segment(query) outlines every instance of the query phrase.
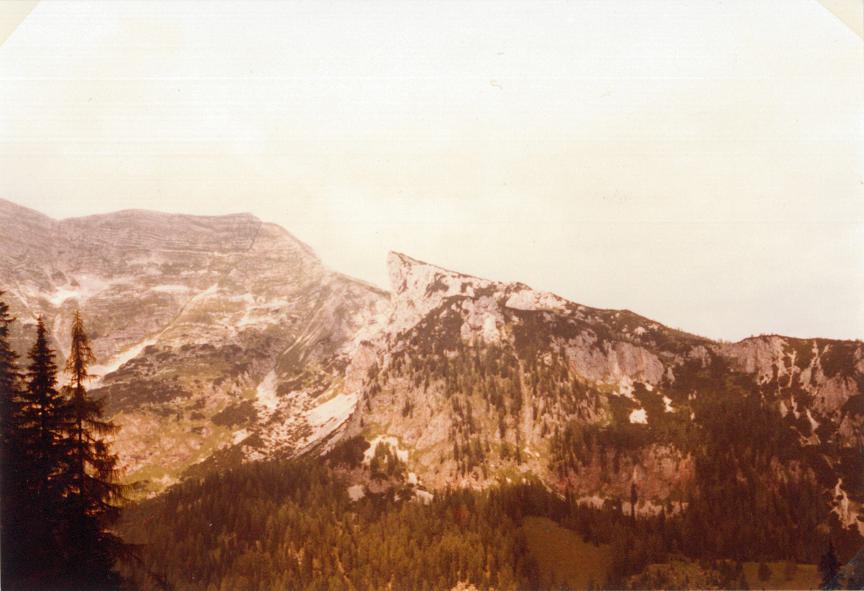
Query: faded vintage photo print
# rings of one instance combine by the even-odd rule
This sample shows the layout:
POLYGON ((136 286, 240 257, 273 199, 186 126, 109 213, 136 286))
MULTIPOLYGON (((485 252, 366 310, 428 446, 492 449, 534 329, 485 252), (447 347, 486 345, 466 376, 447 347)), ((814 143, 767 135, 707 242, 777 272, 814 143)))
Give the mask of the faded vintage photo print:
POLYGON ((864 577, 864 1, 855 0, 0 0, 0 587, 5 591, 529 591, 661 589, 863 589, 864 577))

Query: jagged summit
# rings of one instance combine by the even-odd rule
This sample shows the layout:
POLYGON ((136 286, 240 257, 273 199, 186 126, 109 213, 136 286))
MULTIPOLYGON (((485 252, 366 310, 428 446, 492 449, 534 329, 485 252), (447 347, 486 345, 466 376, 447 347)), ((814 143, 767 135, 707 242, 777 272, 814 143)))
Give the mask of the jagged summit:
MULTIPOLYGON (((587 307, 519 283, 498 282, 459 273, 394 252, 387 257, 392 290, 390 313, 377 338, 363 352, 364 386, 347 434, 374 434, 373 447, 385 442, 406 460, 413 481, 429 489, 457 486, 483 487, 530 472, 553 487, 595 504, 627 498, 633 485, 638 486, 642 500, 637 512, 654 513, 674 499, 687 498, 695 479, 696 430, 719 429, 713 404, 735 404, 754 391, 777 413, 773 418, 787 430, 791 457, 832 458, 830 471, 818 460, 805 470, 816 470, 822 490, 835 490, 832 510, 844 527, 864 527, 858 517, 864 494, 847 486, 859 467, 848 451, 859 447, 864 381, 864 347, 860 342, 759 336, 736 343, 721 343, 670 328, 629 311, 587 307)), ((796 468, 775 467, 777 480, 799 477, 796 468)))
POLYGON ((445 285, 452 286, 471 285, 493 283, 488 280, 454 271, 416 259, 402 253, 391 251, 386 259, 392 292, 397 295, 407 292, 413 293, 420 289, 432 291, 441 288, 445 285))
MULTIPOLYGON (((811 467, 824 490, 833 492, 832 508, 844 525, 855 526, 864 494, 855 487, 864 398, 864 346, 861 342, 757 337, 730 344, 683 333, 629 311, 591 308, 524 285, 474 277, 393 252, 387 256, 391 293, 326 269, 314 252, 284 229, 249 215, 193 216, 132 210, 58 221, 0 199, 0 284, 18 322, 12 342, 24 354, 32 339, 32 317, 44 314, 62 356, 72 311, 83 312, 97 357, 92 386, 122 428, 115 444, 129 479, 146 479, 156 491, 181 478, 241 461, 311 453, 347 435, 363 436, 374 446, 388 441, 405 460, 415 485, 432 490, 452 485, 481 487, 529 472, 552 487, 597 503, 628 497, 631 485, 638 484, 645 513, 687 496, 694 476, 695 429, 715 428, 710 402, 743 400, 745 392, 757 392, 795 446, 783 452, 793 458, 815 458, 811 467)), ((796 476, 778 467, 778 481, 796 476)))
MULTIPOLYGON (((551 293, 535 290, 522 283, 506 283, 469 275, 418 260, 399 252, 389 252, 388 257, 388 267, 394 304, 391 319, 391 331, 400 332, 412 326, 432 310, 439 307, 450 298, 477 300, 480 306, 489 309, 500 304, 508 308, 524 310, 543 310, 559 313, 588 309, 551 293)), ((486 321, 487 328, 492 325, 486 321)))

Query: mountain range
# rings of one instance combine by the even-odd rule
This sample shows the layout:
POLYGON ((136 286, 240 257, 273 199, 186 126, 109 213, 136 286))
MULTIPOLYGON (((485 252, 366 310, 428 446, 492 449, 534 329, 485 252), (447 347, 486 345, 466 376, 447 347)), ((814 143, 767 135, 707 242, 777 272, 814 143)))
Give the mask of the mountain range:
POLYGON ((105 400, 108 412, 121 429, 113 442, 128 482, 137 482, 142 495, 154 495, 183 480, 256 460, 320 455, 359 440, 366 470, 349 470, 352 497, 397 485, 421 501, 449 487, 483 489, 502 482, 537 481, 552 491, 600 508, 614 502, 638 515, 681 511, 713 468, 738 477, 755 468, 769 489, 805 479, 822 492, 823 526, 864 533, 864 471, 860 452, 864 443, 864 342, 764 335, 729 344, 675 330, 630 311, 591 308, 519 283, 503 283, 461 274, 396 253, 388 255, 390 292, 325 268, 314 252, 284 229, 246 214, 211 217, 133 211, 58 220, 0 199, 0 288, 18 321, 13 343, 23 356, 32 341, 36 316, 43 316, 62 360, 73 312, 82 311, 97 358, 89 391, 105 400), (367 468, 384 458, 396 467, 382 474, 367 468))

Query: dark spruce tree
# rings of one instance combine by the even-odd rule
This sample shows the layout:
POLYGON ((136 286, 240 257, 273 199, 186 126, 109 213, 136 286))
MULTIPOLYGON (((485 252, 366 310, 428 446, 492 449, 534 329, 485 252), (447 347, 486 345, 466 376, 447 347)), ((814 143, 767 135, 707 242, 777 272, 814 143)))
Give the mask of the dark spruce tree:
POLYGON ((124 487, 118 483, 116 466, 117 460, 105 438, 118 430, 114 424, 104 419, 102 401, 89 397, 85 385, 89 377, 88 368, 94 358, 80 313, 76 311, 72 325, 70 351, 65 368, 70 377, 67 393, 69 404, 69 414, 66 430, 66 442, 69 466, 65 474, 66 504, 65 559, 66 571, 64 575, 70 588, 107 589, 119 587, 120 580, 114 569, 115 560, 127 550, 121 539, 109 530, 119 517, 119 504, 122 500, 124 487))
POLYGON ((10 314, 8 304, 0 298, 0 402, 2 409, 0 428, 2 475, 0 479, 0 551, 0 577, 4 588, 14 588, 14 584, 23 579, 27 546, 18 534, 26 527, 27 492, 22 476, 27 466, 24 454, 25 449, 19 429, 22 420, 23 404, 21 377, 17 364, 17 356, 11 346, 9 339, 10 327, 14 319, 10 314))
POLYGON ((31 585, 42 587, 57 587, 63 583, 59 578, 61 571, 62 542, 58 538, 58 532, 62 529, 64 496, 62 475, 67 468, 64 437, 68 407, 57 387, 57 368, 54 351, 50 347, 44 322, 41 316, 37 322, 36 339, 29 353, 29 364, 27 369, 21 417, 18 427, 18 435, 25 449, 26 464, 19 474, 28 495, 28 502, 25 511, 27 522, 25 527, 20 530, 28 555, 27 563, 36 569, 31 575, 31 585))
MULTIPOLYGON (((7 451, 7 443, 14 438, 17 433, 17 420, 20 415, 22 403, 21 392, 21 376, 17 366, 17 355, 12 348, 9 339, 10 326, 15 320, 10 314, 8 304, 0 299, 0 392, 2 396, 2 429, 4 452, 7 451)), ((4 292, 0 290, 0 298, 3 296, 4 292)), ((4 458, 8 455, 4 453, 4 458)))

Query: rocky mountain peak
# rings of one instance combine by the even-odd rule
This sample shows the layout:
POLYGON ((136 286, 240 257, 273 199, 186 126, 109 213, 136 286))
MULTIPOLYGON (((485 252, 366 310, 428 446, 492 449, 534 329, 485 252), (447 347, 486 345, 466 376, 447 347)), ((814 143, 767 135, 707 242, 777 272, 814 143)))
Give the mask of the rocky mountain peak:
POLYGON ((390 334, 399 334, 414 326, 447 299, 456 296, 474 298, 484 291, 493 291, 498 287, 504 288, 502 284, 452 271, 414 259, 404 254, 391 252, 387 261, 392 291, 392 312, 389 325, 390 334))
POLYGON ((704 433, 738 427, 721 423, 716 405, 752 405, 730 417, 770 411, 788 457, 825 458, 805 468, 823 489, 843 498, 837 510, 845 525, 855 525, 863 499, 857 479, 864 392, 864 345, 860 342, 766 336, 721 344, 669 328, 628 311, 587 307, 519 283, 497 282, 456 272, 392 251, 387 257, 391 294, 326 269, 311 249, 282 228, 249 215, 199 216, 132 211, 58 221, 0 200, 0 283, 21 331, 12 337, 22 354, 32 340, 32 318, 44 314, 61 354, 72 312, 82 310, 97 358, 91 392, 102 398, 122 430, 114 442, 129 480, 149 481, 154 492, 186 476, 245 460, 297 455, 324 449, 347 434, 394 446, 416 484, 432 490, 453 485, 482 487, 530 472, 554 488, 597 502, 627 498, 634 483, 640 486, 641 512, 655 511, 691 491, 697 453, 695 425, 704 433))
POLYGON ((504 317, 506 310, 532 312, 542 311, 560 315, 574 315, 581 318, 584 307, 570 302, 554 294, 536 290, 522 283, 507 283, 494 281, 460 273, 418 260, 401 253, 391 252, 388 257, 388 268, 391 282, 393 307, 389 327, 391 335, 397 335, 410 329, 433 311, 447 304, 464 319, 462 334, 463 338, 479 337, 488 342, 497 341, 501 336, 500 329, 506 322, 504 317))
MULTIPOLYGON (((833 469, 817 463, 805 469, 826 491, 849 482, 859 467, 848 451, 860 446, 863 355, 860 342, 766 336, 722 344, 668 327, 629 311, 591 308, 519 283, 496 282, 458 273, 393 252, 387 257, 392 288, 390 316, 375 347, 368 349, 367 379, 347 433, 367 435, 373 446, 385 440, 404 456, 414 481, 431 489, 454 485, 480 487, 530 471, 552 486, 594 502, 626 497, 635 483, 645 503, 638 511, 650 513, 692 490, 698 449, 692 442, 694 421, 704 432, 740 429, 738 424, 720 424, 715 405, 752 405, 745 413, 770 412, 777 430, 784 433, 787 454, 805 453, 831 458, 833 469)), ((845 525, 855 525, 863 496, 850 492, 835 509, 845 525)))
POLYGON ((433 308, 444 299, 454 296, 463 296, 469 298, 476 298, 495 294, 503 298, 502 302, 509 308, 521 310, 543 310, 559 312, 566 312, 569 306, 578 307, 561 297, 554 294, 533 289, 529 286, 522 283, 503 283, 464 274, 418 260, 401 253, 390 252, 387 260, 392 292, 397 303, 409 302, 416 305, 423 300, 434 302, 433 308))
POLYGON ((388 272, 393 293, 398 296, 406 295, 412 297, 416 296, 427 291, 435 291, 445 288, 454 288, 459 290, 463 284, 471 284, 477 282, 488 284, 492 282, 446 269, 411 257, 402 253, 390 252, 387 259, 388 272))
POLYGON ((352 396, 340 396, 345 367, 349 364, 357 340, 371 332, 388 299, 381 291, 325 268, 313 250, 278 225, 263 222, 251 214, 201 216, 130 210, 57 221, 9 202, 0 202, 0 288, 18 321, 12 343, 24 355, 32 340, 34 318, 42 314, 53 335, 52 345, 63 358, 72 313, 77 309, 83 314, 96 358, 90 386, 94 396, 105 397, 107 409, 122 428, 114 443, 129 480, 148 480, 154 490, 164 487, 201 462, 239 451, 246 457, 293 453, 329 434, 351 408, 352 396))

